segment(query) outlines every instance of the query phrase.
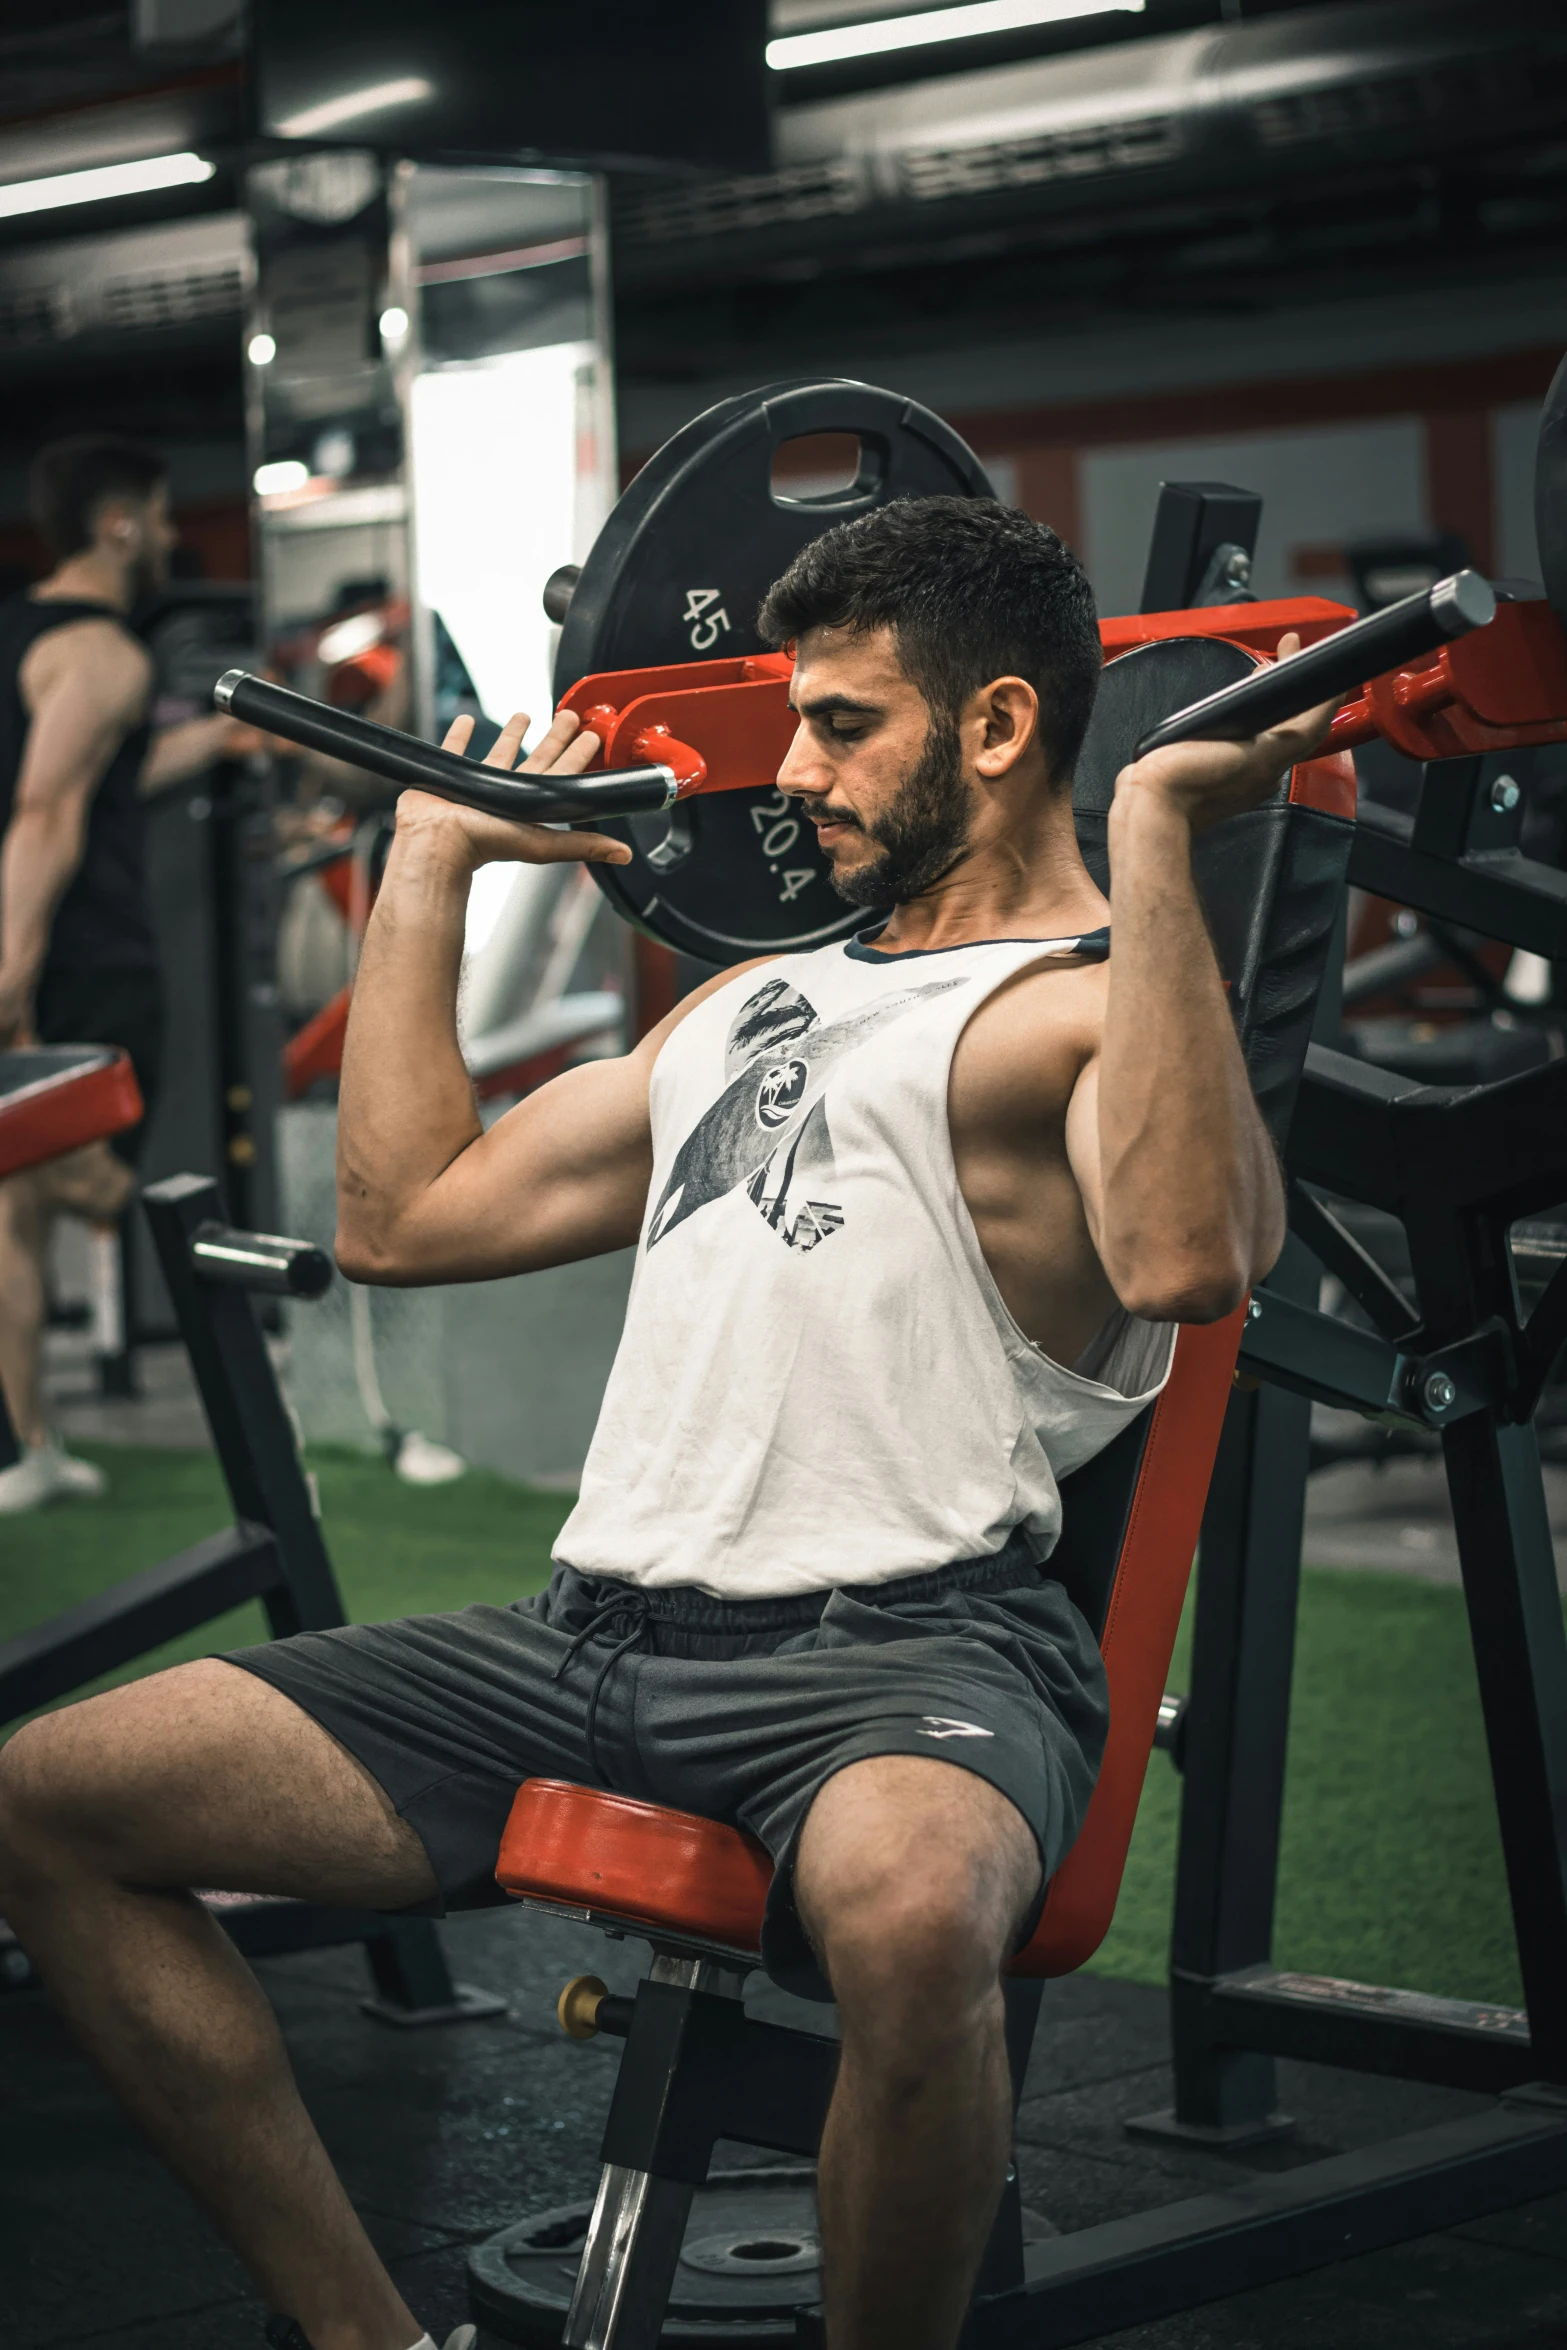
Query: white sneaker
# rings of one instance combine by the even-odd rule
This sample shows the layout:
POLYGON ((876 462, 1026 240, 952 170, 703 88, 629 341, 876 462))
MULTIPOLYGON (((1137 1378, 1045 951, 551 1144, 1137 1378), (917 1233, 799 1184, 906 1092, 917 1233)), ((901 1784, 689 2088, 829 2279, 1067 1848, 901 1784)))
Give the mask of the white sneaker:
POLYGON ((21 1459, 0 1472, 0 1514, 18 1514, 64 1498, 100 1498, 107 1490, 107 1480, 98 1466, 69 1454, 53 1439, 47 1439, 43 1444, 24 1448, 21 1459))
MULTIPOLYGON (((421 1486, 439 1485, 456 1480, 467 1473, 468 1465, 464 1457, 452 1449, 415 1430, 403 1436, 395 1461, 396 1474, 402 1481, 421 1486)), ((458 2341, 456 2350, 466 2350, 466 2346, 458 2341)))

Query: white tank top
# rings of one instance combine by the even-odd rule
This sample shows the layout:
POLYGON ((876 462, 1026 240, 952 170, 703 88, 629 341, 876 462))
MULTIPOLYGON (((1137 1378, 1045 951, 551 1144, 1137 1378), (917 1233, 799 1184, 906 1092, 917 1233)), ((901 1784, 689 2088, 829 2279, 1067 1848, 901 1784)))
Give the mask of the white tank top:
POLYGON ((1000 1297, 958 1186, 948 1124, 948 1074, 959 1035, 982 1001, 1015 972, 1050 956, 1108 954, 1107 931, 1075 940, 1008 940, 886 955, 851 940, 749 971, 717 990, 670 1035, 651 1073, 653 1174, 624 1329, 574 1509, 560 1534, 556 1556, 584 1573, 744 1600, 875 1583, 994 1553, 1020 1525, 1043 1560, 1061 1529, 1057 1479, 1092 1456, 1140 1411, 1168 1377, 1175 1332, 1117 1311, 1073 1369, 1055 1363, 1024 1335, 1000 1297))

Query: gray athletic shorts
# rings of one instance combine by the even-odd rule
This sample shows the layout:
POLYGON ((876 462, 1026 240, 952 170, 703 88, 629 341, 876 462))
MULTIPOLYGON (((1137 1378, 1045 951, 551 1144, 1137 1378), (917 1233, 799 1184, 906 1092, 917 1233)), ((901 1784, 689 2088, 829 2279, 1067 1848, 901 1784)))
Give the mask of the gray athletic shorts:
POLYGON ((364 1765, 423 1842, 440 1890, 433 1913, 503 1902, 493 1876, 502 1832, 518 1785, 531 1775, 559 1778, 733 1823, 757 1835, 779 1864, 764 1929, 763 1958, 774 1979, 807 1995, 826 1995, 793 1906, 792 1847, 818 1789, 847 1764, 888 1753, 934 1757, 973 1771, 1008 1797, 1035 1833, 1047 1881, 1079 1833, 1102 1755, 1109 1717, 1105 1674, 1095 1638, 1078 1609, 1015 1535, 1001 1553, 887 1583, 781 1600, 721 1601, 691 1590, 645 1591, 557 1566, 547 1592, 506 1606, 475 1605, 458 1612, 301 1635, 233 1653, 229 1660, 282 1690, 364 1765))

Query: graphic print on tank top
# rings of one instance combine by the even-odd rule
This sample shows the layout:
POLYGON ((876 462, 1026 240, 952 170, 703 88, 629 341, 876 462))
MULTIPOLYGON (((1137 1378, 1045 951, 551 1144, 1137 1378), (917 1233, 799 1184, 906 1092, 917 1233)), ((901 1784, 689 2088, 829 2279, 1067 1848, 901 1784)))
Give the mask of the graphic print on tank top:
POLYGON ((782 978, 773 978, 744 1002, 730 1025, 725 1048, 725 1074, 731 1081, 681 1145, 648 1225, 647 1250, 702 1207, 743 1186, 767 1225, 791 1248, 810 1251, 843 1226, 844 1211, 832 1198, 835 1164, 828 1112, 828 1079, 843 1056, 917 1004, 965 984, 960 978, 939 980, 891 994, 824 1025, 809 998, 782 978))

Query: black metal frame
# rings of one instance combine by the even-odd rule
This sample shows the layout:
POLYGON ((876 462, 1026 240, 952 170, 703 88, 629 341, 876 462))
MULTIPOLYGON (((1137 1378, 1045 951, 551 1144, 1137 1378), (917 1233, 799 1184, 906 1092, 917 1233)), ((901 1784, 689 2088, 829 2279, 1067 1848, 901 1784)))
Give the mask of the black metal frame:
MULTIPOLYGON (((1567 1189, 1567 1065, 1556 1063, 1488 1087, 1427 1087, 1313 1046, 1289 1137, 1292 1247, 1253 1305, 1204 1521, 1190 1698, 1178 1725, 1184 1791, 1171 1966, 1175 2106, 1131 2128, 1234 2149, 1290 2127, 1274 2109, 1279 2055, 1500 2095, 1489 2114, 1247 2185, 1243 2198, 1206 2198, 1031 2254, 1027 2295, 1052 2341, 1070 2342, 1550 2192, 1567 2180, 1567 1646, 1531 1415, 1567 1332, 1567 1278, 1560 1270, 1524 1319, 1507 1239, 1512 1222, 1556 1203, 1567 1189), (1439 1430, 1458 1544, 1527 2006, 1521 2011, 1277 1970, 1271 1948, 1311 1398, 1439 1430), (1417 1308, 1370 1262, 1319 1192, 1397 1214, 1409 1238, 1417 1308), (1318 1272, 1333 1271, 1375 1327, 1361 1332, 1313 1310, 1318 1272), (1113 2264, 1096 2271, 1095 2237, 1113 2264)), ((1351 860, 1352 878, 1402 902, 1536 951, 1561 952, 1567 881, 1516 852, 1516 814, 1490 806, 1484 761, 1428 767, 1415 820, 1364 811, 1351 860)))
MULTIPOLYGON (((261 1599, 273 1637, 342 1625, 346 1616, 290 1421, 251 1296, 318 1296, 331 1278, 329 1263, 312 1245, 232 1230, 223 1223, 219 1187, 211 1178, 181 1175, 149 1187, 141 1198, 233 1507, 233 1524, 0 1645, 0 1725, 10 1723, 252 1598, 261 1599)), ((208 1896, 209 1904, 239 1948, 253 1957, 352 1941, 364 1943, 375 1987, 372 2012, 402 2024, 497 2013, 505 2003, 453 1981, 434 1921, 302 1902, 208 1896)), ((0 1988, 24 1987, 32 1979, 12 1942, 0 1967, 0 1988)))

